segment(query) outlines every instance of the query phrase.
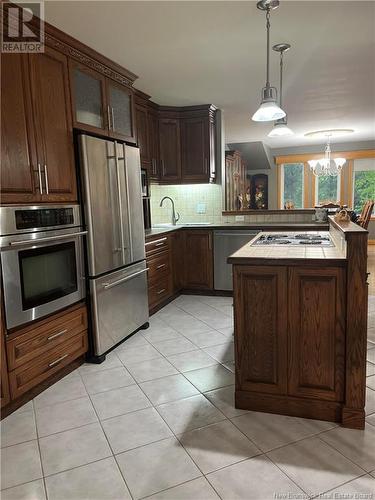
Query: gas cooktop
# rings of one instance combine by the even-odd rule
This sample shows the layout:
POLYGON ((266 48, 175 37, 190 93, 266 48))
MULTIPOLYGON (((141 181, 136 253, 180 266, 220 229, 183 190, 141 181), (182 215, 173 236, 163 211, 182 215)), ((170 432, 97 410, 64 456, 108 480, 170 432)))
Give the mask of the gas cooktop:
POLYGON ((291 233, 283 233, 279 234, 273 233, 262 235, 251 244, 253 245, 270 245, 274 246, 285 245, 297 245, 320 246, 329 247, 333 246, 331 239, 328 232, 321 232, 319 233, 303 233, 299 234, 291 233))

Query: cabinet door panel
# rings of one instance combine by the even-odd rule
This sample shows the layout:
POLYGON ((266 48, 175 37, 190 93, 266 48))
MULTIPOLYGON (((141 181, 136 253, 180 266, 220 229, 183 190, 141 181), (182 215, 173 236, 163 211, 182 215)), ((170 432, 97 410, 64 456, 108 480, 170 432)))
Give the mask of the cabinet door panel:
POLYGON ((289 268, 289 327, 290 331, 289 348, 289 384, 288 393, 292 395, 337 401, 342 401, 344 393, 345 324, 344 270, 337 268, 315 269, 289 268))
POLYGON ((32 118, 28 56, 21 54, 1 54, 1 185, 2 203, 18 203, 40 201, 39 182, 37 170, 34 129, 32 118))
POLYGON ((121 85, 107 79, 107 99, 110 110, 109 109, 110 117, 110 135, 115 138, 121 138, 129 142, 135 142, 135 135, 133 119, 134 113, 134 107, 132 91, 121 85))
POLYGON ((108 134, 108 117, 105 112, 105 77, 87 68, 71 62, 70 65, 70 73, 72 94, 73 112, 73 122, 76 127, 82 129, 89 131, 98 132, 108 134))
POLYGON ((160 142, 160 151, 161 167, 160 180, 166 182, 180 182, 181 178, 181 167, 180 144, 180 129, 179 120, 175 119, 161 119, 159 124, 160 142))
POLYGON ((185 231, 183 235, 184 237, 184 280, 183 287, 189 289, 213 289, 213 264, 212 241, 212 235, 211 231, 185 231))
POLYGON ((209 131, 208 118, 199 117, 197 118, 183 119, 181 125, 182 149, 182 175, 183 181, 190 181, 197 182, 202 181, 207 181, 209 174, 209 131))
POLYGON ((30 56, 32 92, 34 104, 34 110, 36 117, 36 127, 38 160, 40 157, 44 171, 44 194, 41 201, 71 201, 76 200, 76 182, 74 161, 70 95, 69 91, 67 58, 58 52, 46 47, 45 53, 30 56))
POLYGON ((287 280, 287 270, 283 267, 236 266, 234 274, 235 286, 234 302, 235 306, 235 328, 236 386, 237 390, 261 392, 273 394, 286 394, 287 388, 287 314, 286 310, 287 280))
POLYGON ((140 154, 141 166, 148 169, 150 165, 149 148, 148 125, 148 121, 147 108, 143 106, 135 105, 136 115, 137 137, 137 143, 140 150, 140 154))
POLYGON ((149 155, 150 164, 149 175, 149 179, 159 179, 159 165, 160 161, 159 146, 159 120, 157 111, 149 108, 148 113, 148 133, 149 155))

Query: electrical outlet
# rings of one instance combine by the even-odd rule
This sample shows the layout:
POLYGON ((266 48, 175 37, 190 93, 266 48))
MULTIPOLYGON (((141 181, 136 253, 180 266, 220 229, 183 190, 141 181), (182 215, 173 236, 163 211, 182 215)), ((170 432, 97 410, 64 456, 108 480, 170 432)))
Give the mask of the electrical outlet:
POLYGON ((243 215, 238 215, 240 216, 235 216, 235 221, 238 222, 244 222, 245 219, 243 215))
POLYGON ((196 213, 199 214, 205 214, 206 212, 206 204, 204 203, 197 203, 196 208, 196 213))

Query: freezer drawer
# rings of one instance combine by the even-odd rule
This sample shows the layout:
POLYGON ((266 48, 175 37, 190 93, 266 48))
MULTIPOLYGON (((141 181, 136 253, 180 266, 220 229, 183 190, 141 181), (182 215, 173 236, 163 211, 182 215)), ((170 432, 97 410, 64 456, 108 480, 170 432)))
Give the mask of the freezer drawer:
POLYGON ((148 321, 148 307, 147 272, 145 261, 95 279, 89 279, 91 296, 95 355, 100 356, 116 344, 128 336, 148 321))
POLYGON ((258 233, 258 232, 246 230, 227 230, 223 231, 214 231, 214 290, 233 290, 232 271, 232 265, 227 264, 227 258, 247 243, 251 241, 258 233))

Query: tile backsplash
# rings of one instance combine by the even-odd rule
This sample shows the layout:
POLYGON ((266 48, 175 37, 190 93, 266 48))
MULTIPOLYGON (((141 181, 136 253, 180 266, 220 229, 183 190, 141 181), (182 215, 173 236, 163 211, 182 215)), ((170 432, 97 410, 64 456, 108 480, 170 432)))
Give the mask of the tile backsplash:
POLYGON ((151 184, 151 212, 152 224, 169 223, 171 220, 171 203, 167 200, 164 202, 163 207, 159 207, 161 199, 165 196, 169 196, 175 201, 175 210, 180 213, 180 218, 179 223, 198 222, 222 223, 222 203, 221 186, 213 184, 175 185, 157 185, 151 184), (197 209, 203 211, 206 213, 197 213, 197 209))
MULTIPOLYGON (((225 216, 222 215, 222 189, 220 185, 212 184, 172 185, 161 185, 151 184, 151 216, 152 224, 162 224, 171 222, 171 203, 167 200, 164 202, 163 207, 159 207, 161 199, 165 196, 169 196, 175 201, 175 210, 180 213, 180 218, 179 223, 207 222, 216 224, 221 223, 232 223, 237 222, 235 215, 225 216)), ((312 213, 307 213, 295 214, 281 209, 278 213, 243 214, 243 222, 252 223, 280 222, 301 223, 312 222, 312 213)))

